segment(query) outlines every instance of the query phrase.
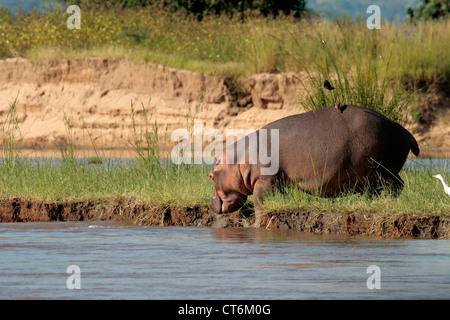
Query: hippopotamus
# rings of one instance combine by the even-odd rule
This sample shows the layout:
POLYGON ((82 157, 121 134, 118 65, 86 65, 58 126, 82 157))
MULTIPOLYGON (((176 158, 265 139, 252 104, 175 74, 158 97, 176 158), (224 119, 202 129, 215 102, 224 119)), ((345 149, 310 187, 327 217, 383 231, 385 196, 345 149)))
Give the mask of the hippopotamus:
POLYGON ((410 150, 418 157, 420 151, 417 143, 412 134, 398 123, 373 110, 364 107, 352 105, 343 105, 338 110, 332 106, 304 113, 292 115, 272 122, 226 147, 222 154, 214 158, 214 165, 209 174, 215 185, 214 195, 210 203, 210 209, 217 214, 236 211, 242 207, 248 196, 253 194, 253 203, 257 209, 265 195, 275 188, 294 183, 303 191, 312 193, 317 192, 323 196, 338 196, 349 189, 359 192, 369 189, 376 190, 390 187, 395 196, 402 190, 403 182, 398 174, 405 162, 410 150))

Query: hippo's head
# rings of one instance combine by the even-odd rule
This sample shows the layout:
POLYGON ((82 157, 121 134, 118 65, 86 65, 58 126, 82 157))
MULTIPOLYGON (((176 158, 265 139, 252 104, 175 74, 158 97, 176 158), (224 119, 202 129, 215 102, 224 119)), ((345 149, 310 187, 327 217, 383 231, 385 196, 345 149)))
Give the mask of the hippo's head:
POLYGON ((243 184, 243 180, 239 169, 239 165, 233 164, 225 164, 225 158, 223 155, 220 159, 215 159, 214 166, 208 176, 215 182, 215 190, 209 206, 212 211, 219 214, 231 212, 235 211, 242 207, 247 197, 250 193, 243 184))

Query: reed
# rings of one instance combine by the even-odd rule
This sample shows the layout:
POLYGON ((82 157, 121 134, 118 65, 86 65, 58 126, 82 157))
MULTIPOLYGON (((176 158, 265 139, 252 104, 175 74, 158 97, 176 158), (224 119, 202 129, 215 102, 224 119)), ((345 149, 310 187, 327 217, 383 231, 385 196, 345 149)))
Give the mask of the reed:
MULTIPOLYGON (((157 121, 152 122, 152 113, 141 101, 141 110, 137 110, 131 101, 132 138, 128 142, 132 150, 136 152, 140 160, 152 165, 157 165, 159 160, 162 156, 160 148, 161 144, 159 140, 158 127, 157 121), (139 123, 137 118, 140 113, 143 123, 139 123)), ((165 142, 163 145, 163 150, 165 147, 165 142)), ((148 107, 150 104, 149 100, 148 107)))
POLYGON ((9 107, 6 113, 5 119, 1 123, 1 137, 3 156, 3 163, 5 168, 14 168, 17 164, 22 155, 23 136, 22 135, 19 124, 19 120, 16 114, 16 108, 18 101, 18 94, 14 100, 9 103, 9 107))

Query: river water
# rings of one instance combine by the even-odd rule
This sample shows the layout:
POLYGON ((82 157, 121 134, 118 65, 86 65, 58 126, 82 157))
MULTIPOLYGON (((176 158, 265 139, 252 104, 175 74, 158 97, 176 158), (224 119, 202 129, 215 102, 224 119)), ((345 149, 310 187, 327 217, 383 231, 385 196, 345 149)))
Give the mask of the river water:
MULTIPOLYGON (((434 173, 441 173, 446 171, 450 171, 450 159, 446 158, 438 159, 412 158, 414 159, 407 159, 403 167, 404 170, 421 171, 427 170, 432 171, 437 171, 434 173)), ((99 163, 91 163, 89 159, 85 158, 81 158, 76 160, 79 165, 96 166, 101 166, 105 168, 114 168, 136 164, 139 159, 115 158, 105 158, 99 163)), ((41 159, 25 158, 18 161, 24 161, 29 164, 46 164, 56 168, 61 166, 63 164, 63 160, 59 158, 47 158, 41 159)), ((160 159, 161 163, 166 164, 172 164, 171 160, 167 159, 160 159)), ((203 162, 205 166, 211 167, 210 163, 214 160, 208 159, 208 162, 203 162)), ((0 165, 4 165, 4 159, 0 157, 0 165)), ((202 160, 197 160, 193 159, 192 164, 196 163, 198 161, 202 162, 202 160)))
POLYGON ((316 235, 302 232, 245 228, 235 229, 220 229, 185 227, 144 227, 123 225, 111 222, 53 222, 49 223, 0 223, 0 299, 278 299, 450 299, 450 240, 403 240, 316 235), (79 268, 67 270, 70 265, 79 268))

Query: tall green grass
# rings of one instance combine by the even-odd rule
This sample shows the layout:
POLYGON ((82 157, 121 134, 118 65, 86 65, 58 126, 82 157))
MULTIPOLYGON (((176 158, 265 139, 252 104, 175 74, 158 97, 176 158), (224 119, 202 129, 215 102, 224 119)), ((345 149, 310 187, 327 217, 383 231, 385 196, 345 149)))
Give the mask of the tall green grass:
MULTIPOLYGON (((18 197, 48 202, 97 201, 133 200, 149 202, 155 205, 194 206, 207 207, 213 194, 214 186, 208 175, 210 166, 163 164, 156 166, 144 161, 138 161, 126 164, 104 158, 102 163, 90 163, 86 161, 78 161, 67 164, 60 161, 21 159, 13 168, 0 164, 0 193, 2 197, 18 197)), ((402 171, 400 175, 405 182, 404 189, 397 198, 385 191, 375 196, 365 193, 349 193, 333 198, 326 198, 316 194, 310 194, 294 187, 287 188, 281 192, 273 192, 264 200, 262 210, 268 212, 296 210, 338 212, 344 213, 355 212, 377 213, 388 216, 407 214, 423 216, 439 215, 447 217, 450 213, 450 203, 448 197, 444 192, 440 181, 431 177, 436 171, 414 169, 402 171)), ((450 175, 442 173, 446 181, 450 181, 450 175)), ((249 206, 253 199, 249 196, 249 206)))
MULTIPOLYGON (((141 103, 142 113, 144 122, 142 126, 138 124, 136 119, 137 113, 136 107, 131 103, 132 136, 132 138, 129 142, 130 147, 135 151, 141 161, 144 161, 151 165, 157 165, 162 155, 160 148, 161 145, 165 149, 165 140, 162 145, 160 142, 158 131, 158 124, 156 120, 152 121, 152 114, 145 105, 141 103)), ((167 137, 166 133, 165 137, 167 137)))
POLYGON ((450 74, 450 24, 448 20, 397 24, 384 22, 379 30, 368 30, 364 20, 357 22, 349 19, 325 20, 301 20, 283 16, 268 18, 249 13, 244 19, 221 16, 205 16, 202 21, 178 13, 166 12, 156 6, 136 9, 102 8, 81 8, 81 29, 69 30, 65 25, 69 15, 63 11, 54 10, 46 13, 21 13, 15 18, 7 14, 0 15, 0 58, 22 56, 37 59, 101 55, 111 57, 123 57, 138 61, 160 62, 172 66, 206 72, 215 72, 235 76, 259 72, 305 71, 305 66, 312 71, 332 68, 328 57, 322 54, 324 44, 343 70, 358 66, 365 72, 373 68, 382 71, 387 60, 392 67, 387 77, 400 78, 405 77, 419 80, 443 77, 447 80, 450 74))
POLYGON ((72 128, 72 117, 65 114, 66 137, 59 147, 61 157, 56 159, 32 159, 22 156, 22 137, 19 120, 16 114, 17 97, 11 103, 4 119, 0 119, 1 127, 0 137, 3 148, 3 158, 0 158, 0 196, 31 198, 43 201, 76 201, 132 199, 147 201, 156 205, 174 205, 183 206, 206 205, 214 187, 203 177, 208 177, 210 167, 195 165, 177 165, 161 161, 160 145, 157 121, 151 122, 151 115, 143 103, 138 109, 131 104, 133 131, 129 148, 136 153, 138 159, 110 159, 101 157, 99 152, 95 158, 82 159, 83 150, 77 150, 72 128), (142 125, 137 121, 138 116, 144 119, 142 125))
MULTIPOLYGON (((422 170, 416 167, 415 169, 401 171, 400 176, 405 182, 404 188, 397 198, 386 191, 382 191, 381 194, 375 196, 369 192, 359 193, 355 193, 349 192, 341 196, 332 198, 325 198, 317 194, 308 194, 297 188, 293 187, 286 188, 283 192, 274 192, 269 195, 264 203, 264 210, 268 212, 274 211, 293 210, 320 211, 349 213, 354 212, 365 212, 378 213, 381 215, 392 216, 408 214, 408 215, 431 216, 433 215, 450 216, 450 202, 448 196, 444 192, 440 181, 432 177, 433 174, 432 169, 422 170)), ((444 174, 447 180, 447 182, 450 178, 449 174, 444 174)))
MULTIPOLYGON (((385 58, 378 52, 379 59, 366 59, 365 53, 358 50, 352 54, 357 61, 365 61, 365 63, 348 63, 346 56, 341 54, 339 43, 322 40, 316 51, 316 60, 307 65, 302 61, 307 60, 300 54, 297 58, 307 74, 306 81, 300 81, 307 95, 302 104, 305 110, 310 111, 337 104, 343 105, 347 104, 364 106, 380 113, 395 121, 403 124, 406 122, 410 103, 414 96, 414 92, 408 91, 402 83, 392 78, 392 51, 385 58), (336 89, 332 91, 328 91, 320 89, 325 79, 329 80, 336 89)), ((297 52, 301 52, 299 47, 297 52)))
POLYGON ((10 101, 8 109, 4 121, 0 121, 1 125, 1 142, 3 154, 3 163, 6 168, 14 168, 17 162, 20 158, 22 153, 22 149, 23 139, 20 128, 18 116, 16 114, 16 107, 18 100, 18 95, 13 101, 10 101))
POLYGON ((175 165, 165 164, 157 167, 141 161, 126 164, 114 161, 103 159, 102 163, 90 163, 86 161, 79 161, 72 163, 68 163, 47 159, 37 161, 23 158, 13 169, 0 165, 0 193, 2 197, 19 197, 49 202, 60 201, 68 202, 75 201, 105 201, 126 199, 146 201, 156 205, 173 205, 182 206, 207 205, 214 187, 203 177, 208 177, 209 168, 200 166, 175 165))

